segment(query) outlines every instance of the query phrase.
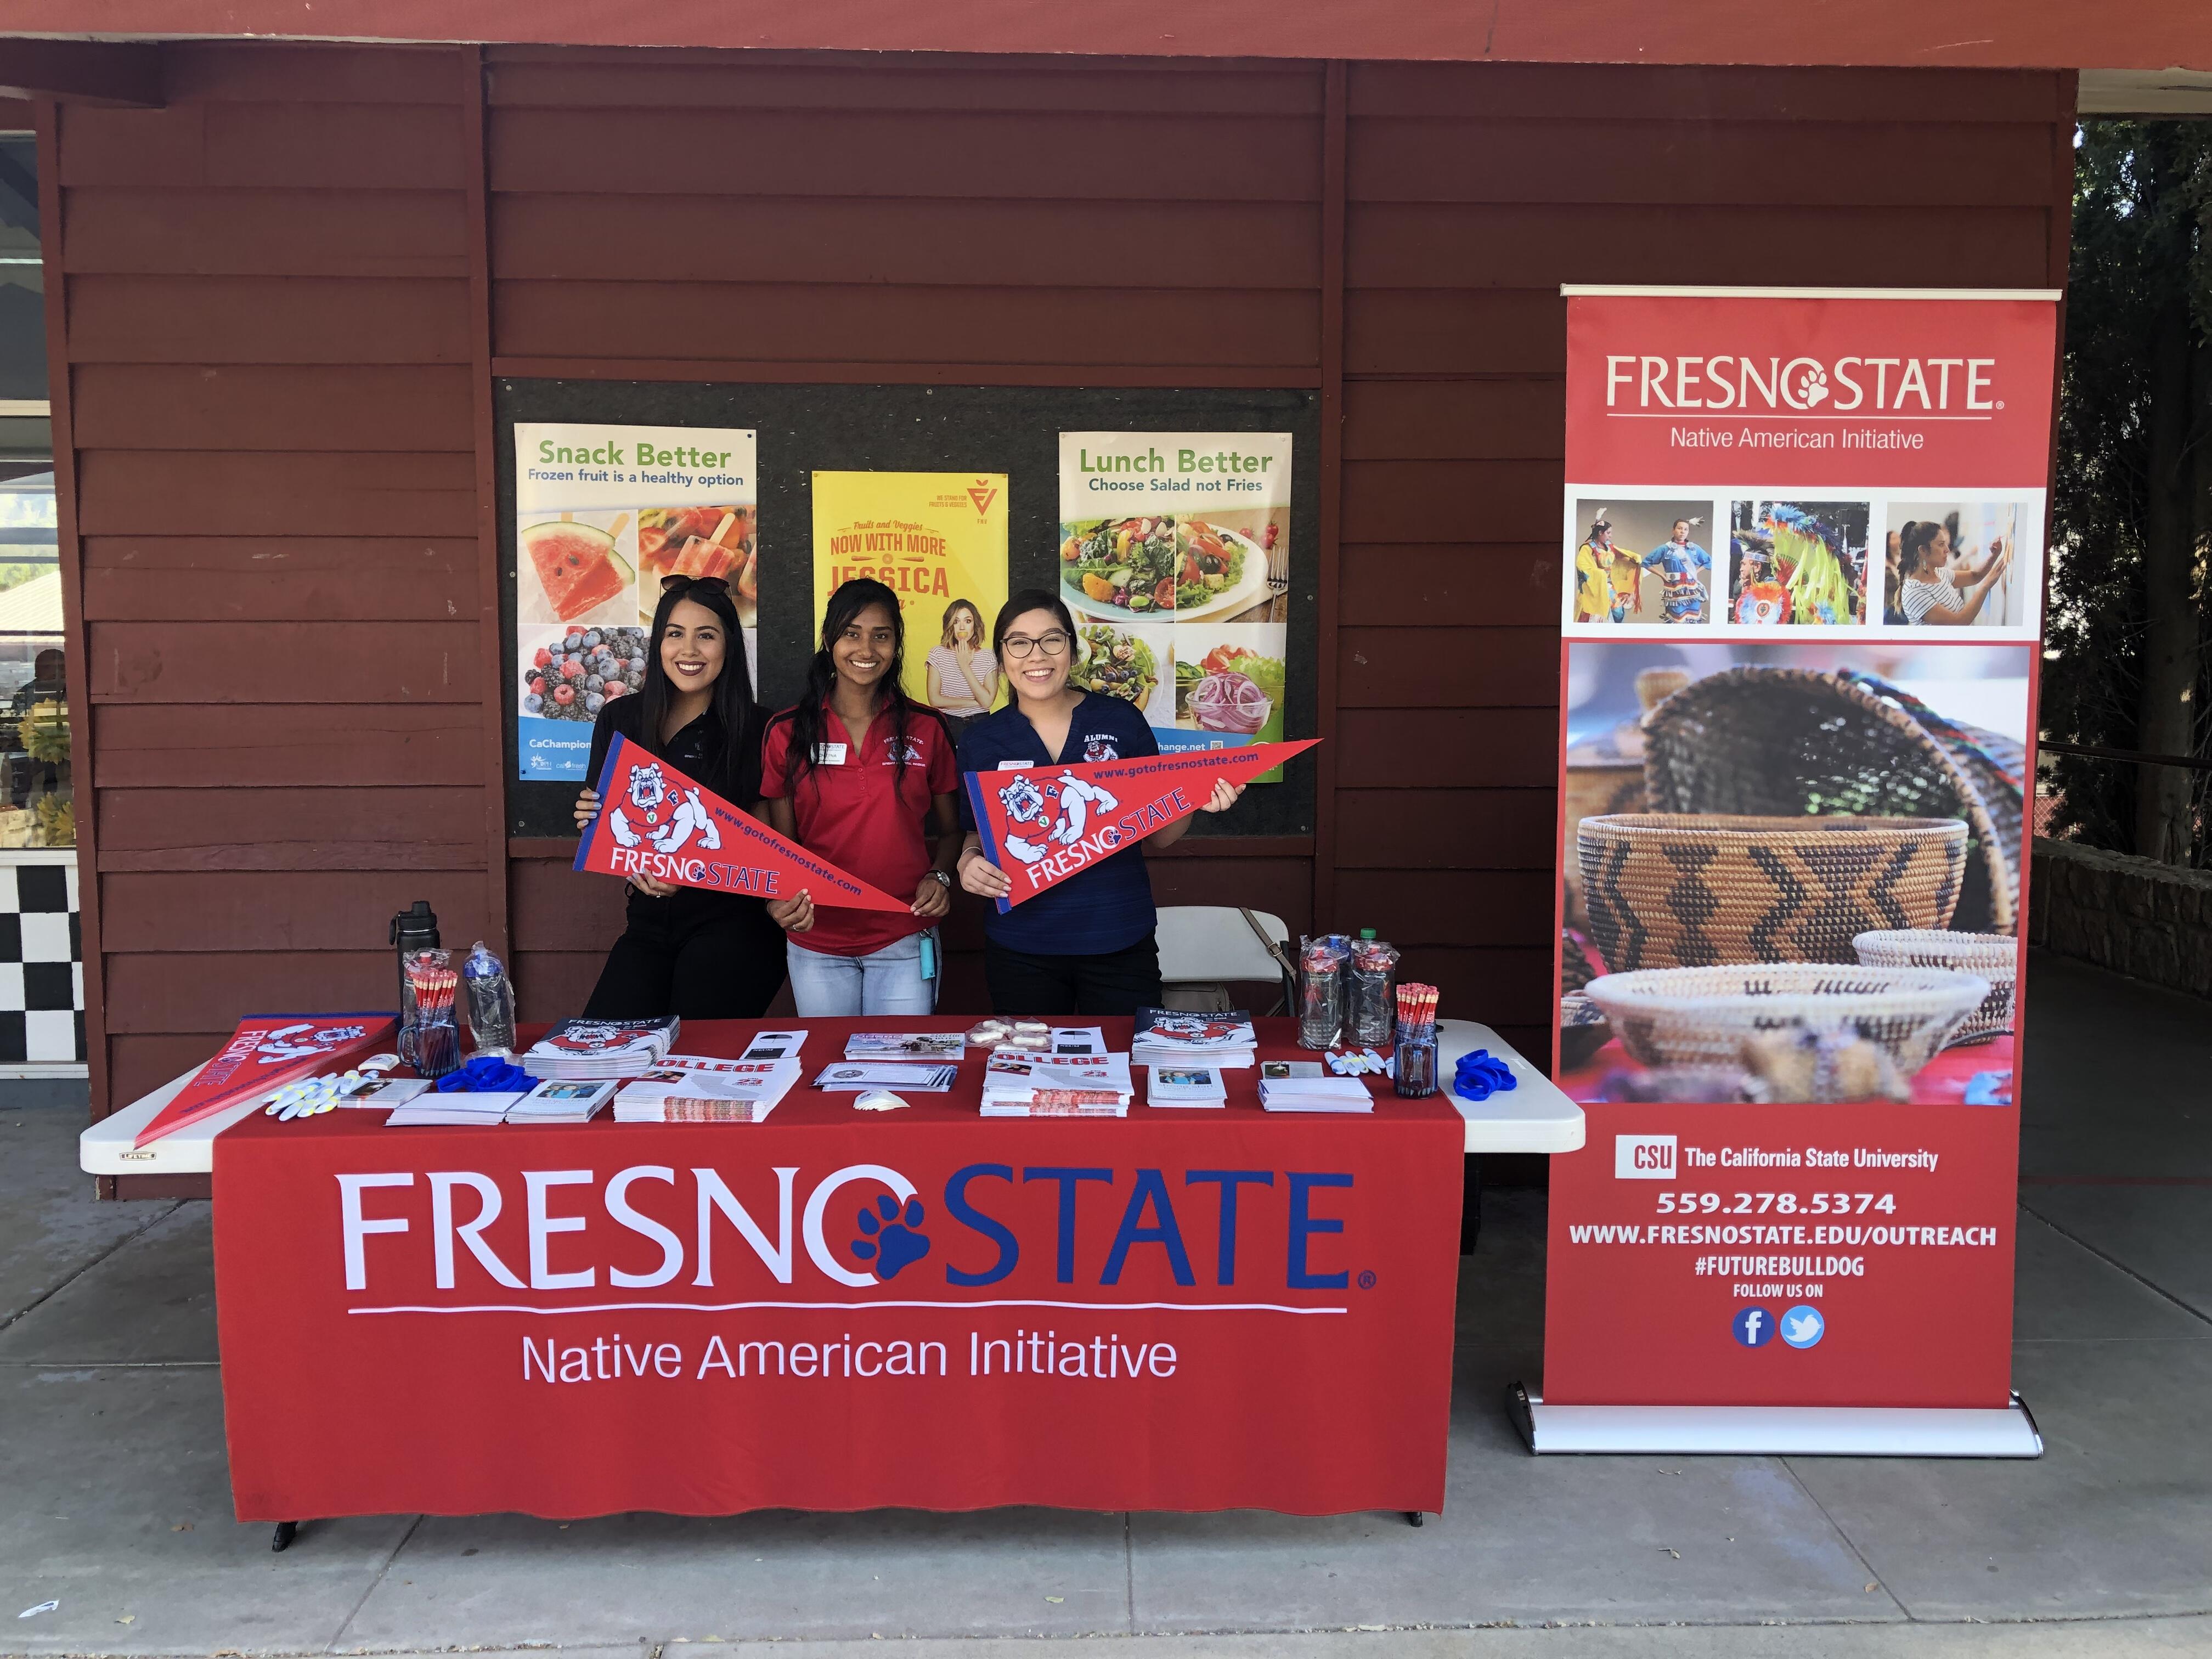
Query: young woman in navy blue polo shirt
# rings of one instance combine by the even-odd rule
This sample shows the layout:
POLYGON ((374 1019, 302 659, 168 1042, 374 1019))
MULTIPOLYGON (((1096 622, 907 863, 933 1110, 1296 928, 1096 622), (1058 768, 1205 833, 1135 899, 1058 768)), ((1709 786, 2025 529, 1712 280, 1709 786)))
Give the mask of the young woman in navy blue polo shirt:
MULTIPOLYGON (((1141 846, 1166 847, 1182 837, 1194 820, 1186 817, 1108 856, 1002 914, 994 908, 986 915, 986 974, 994 1010, 1003 1016, 1124 1015, 1160 1001, 1162 985, 1155 932, 1156 913, 1141 846)), ((993 647, 1013 698, 1006 708, 968 724, 958 747, 962 771, 988 773, 1012 766, 1047 766, 1156 756, 1158 743, 1140 713, 1124 699, 1082 692, 1068 684, 1075 635, 1071 616, 1059 598, 1041 589, 1014 593, 998 615, 993 647)), ((960 802, 962 823, 969 830, 960 854, 959 878, 966 890, 994 900, 1010 891, 1011 879, 983 853, 964 793, 960 802)), ((1239 799, 1243 787, 1218 781, 1201 811, 1221 813, 1239 799)))
POLYGON ((942 716, 903 692, 903 629, 896 596, 884 583, 866 579, 845 582, 831 595, 803 698, 769 721, 763 747, 761 787, 765 815, 772 828, 893 896, 912 895, 911 914, 903 915, 815 904, 806 891, 768 904, 768 915, 787 931, 787 969, 798 1014, 807 1017, 931 1013, 939 982, 933 923, 949 911, 952 868, 961 842, 954 801, 959 781, 952 738, 942 716))

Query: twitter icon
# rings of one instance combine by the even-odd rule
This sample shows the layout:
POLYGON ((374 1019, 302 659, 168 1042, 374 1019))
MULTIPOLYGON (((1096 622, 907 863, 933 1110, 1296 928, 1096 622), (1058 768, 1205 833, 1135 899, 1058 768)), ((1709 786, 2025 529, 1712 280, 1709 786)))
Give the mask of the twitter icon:
POLYGON ((1825 1320, 1820 1312, 1807 1305, 1800 1305, 1788 1310, 1783 1316, 1780 1334, 1783 1340, 1791 1348, 1804 1349, 1818 1345, 1825 1333, 1825 1320))

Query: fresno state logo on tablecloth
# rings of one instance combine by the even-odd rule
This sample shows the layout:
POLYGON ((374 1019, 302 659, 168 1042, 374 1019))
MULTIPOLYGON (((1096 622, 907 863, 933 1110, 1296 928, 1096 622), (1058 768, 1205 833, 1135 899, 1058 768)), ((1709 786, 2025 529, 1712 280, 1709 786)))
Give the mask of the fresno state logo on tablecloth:
POLYGON ((713 851, 720 848, 720 837, 705 808, 697 788, 689 788, 678 794, 672 790, 661 766, 647 763, 635 766, 630 773, 625 801, 610 811, 608 829, 618 845, 633 848, 642 842, 664 854, 673 854, 691 842, 696 834, 700 850, 713 851))

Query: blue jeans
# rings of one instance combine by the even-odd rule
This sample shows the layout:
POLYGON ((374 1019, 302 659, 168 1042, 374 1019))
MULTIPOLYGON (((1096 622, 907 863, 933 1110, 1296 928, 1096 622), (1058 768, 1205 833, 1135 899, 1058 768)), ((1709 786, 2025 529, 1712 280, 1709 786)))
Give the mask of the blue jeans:
MULTIPOLYGON (((934 1012, 939 979, 921 977, 921 933, 915 933, 864 956, 851 957, 817 952, 805 949, 793 937, 787 940, 788 973, 797 1013, 803 1018, 931 1014, 934 1012)), ((928 930, 934 954, 934 929, 928 930)))

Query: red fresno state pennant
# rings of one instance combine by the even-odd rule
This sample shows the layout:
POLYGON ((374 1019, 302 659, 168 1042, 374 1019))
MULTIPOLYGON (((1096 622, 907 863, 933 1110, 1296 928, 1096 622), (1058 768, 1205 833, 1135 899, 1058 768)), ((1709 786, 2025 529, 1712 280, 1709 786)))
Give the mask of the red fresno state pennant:
POLYGON ((1194 813, 1210 798, 1215 781, 1243 783, 1317 744, 1318 738, 1216 750, 1192 750, 1121 760, 966 773, 964 785, 988 856, 1012 879, 1012 891, 996 902, 1002 913, 1161 828, 1194 813))
POLYGON ((232 1037, 137 1133, 133 1145, 143 1146, 183 1127, 303 1077, 344 1068, 393 1042, 398 1021, 390 1012, 305 1015, 291 1014, 251 1016, 242 1019, 232 1037))
POLYGON ((911 914, 911 902, 894 898, 777 834, 760 820, 734 807, 618 733, 615 737, 597 784, 601 809, 580 847, 574 868, 626 877, 641 876, 689 885, 779 900, 807 890, 817 905, 911 914))

